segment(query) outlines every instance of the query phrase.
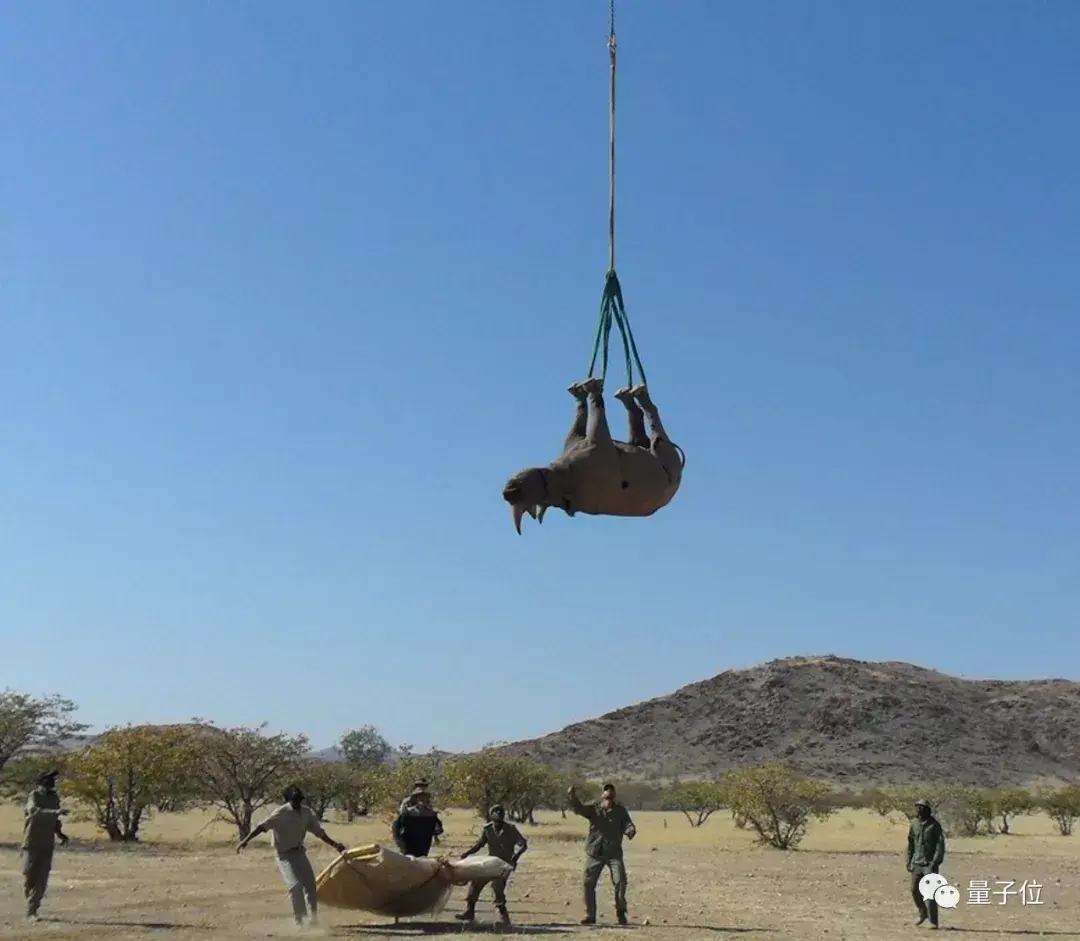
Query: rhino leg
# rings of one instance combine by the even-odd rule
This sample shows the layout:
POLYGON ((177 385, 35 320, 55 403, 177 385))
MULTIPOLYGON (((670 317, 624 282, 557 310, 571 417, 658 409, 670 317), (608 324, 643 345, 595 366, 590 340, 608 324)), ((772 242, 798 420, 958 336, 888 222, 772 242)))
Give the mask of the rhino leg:
POLYGON ((573 422, 564 442, 564 451, 569 450, 572 446, 585 439, 587 428, 587 393, 582 382, 578 382, 570 386, 568 390, 575 399, 575 412, 573 422))
POLYGON ((655 450, 658 445, 671 443, 663 426, 657 407, 652 401, 645 385, 640 385, 632 388, 631 393, 648 418, 651 434, 651 447, 655 450))
POLYGON ((639 405, 634 401, 632 388, 626 387, 615 392, 613 396, 624 404, 628 414, 628 424, 629 432, 628 443, 634 446, 649 449, 650 445, 650 439, 646 432, 644 414, 639 405))
POLYGON ((594 445, 613 445, 606 414, 605 404, 603 398, 603 380, 597 377, 591 377, 580 384, 588 396, 589 412, 586 440, 594 445))

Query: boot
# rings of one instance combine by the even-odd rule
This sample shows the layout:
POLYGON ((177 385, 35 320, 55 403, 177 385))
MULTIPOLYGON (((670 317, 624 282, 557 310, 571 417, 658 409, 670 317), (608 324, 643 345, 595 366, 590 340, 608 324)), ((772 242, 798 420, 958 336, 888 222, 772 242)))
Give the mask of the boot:
POLYGON ((500 925, 509 926, 511 922, 506 905, 498 906, 497 907, 500 925))
POLYGON ((626 912, 620 911, 617 914, 617 920, 619 925, 624 926, 628 925, 628 920, 626 912))
POLYGON ((475 918, 475 910, 473 905, 468 905, 464 911, 455 916, 456 919, 460 921, 473 921, 475 918))

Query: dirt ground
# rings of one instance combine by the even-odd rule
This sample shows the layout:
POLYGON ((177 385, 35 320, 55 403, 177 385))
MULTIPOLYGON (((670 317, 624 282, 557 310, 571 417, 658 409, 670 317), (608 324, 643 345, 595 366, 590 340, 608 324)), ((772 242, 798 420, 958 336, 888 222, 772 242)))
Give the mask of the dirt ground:
MULTIPOLYGON (((576 923, 583 913, 580 888, 585 822, 549 813, 524 831, 531 845, 508 889, 515 934, 581 937, 606 927, 664 941, 732 936, 880 941, 911 937, 915 914, 902 857, 907 822, 884 820, 866 811, 846 811, 813 828, 799 852, 758 849, 720 813, 696 830, 680 814, 636 813, 639 835, 627 850, 631 927, 615 926, 610 884, 600 883, 600 928, 583 928, 576 923)), ((119 848, 100 841, 88 823, 68 822, 71 843, 57 855, 40 923, 26 923, 18 869, 19 807, 0 808, 0 938, 78 941, 159 938, 171 941, 205 941, 286 937, 368 938, 460 933, 463 929, 452 917, 462 904, 464 889, 457 888, 443 914, 394 926, 393 921, 355 912, 323 909, 319 928, 295 929, 267 837, 254 842, 241 858, 233 852, 235 832, 205 815, 161 815, 146 824, 143 846, 119 848)), ((1080 836, 1061 838, 1044 816, 1017 819, 1011 836, 951 840, 942 873, 961 891, 958 908, 942 912, 942 930, 978 935, 1080 937, 1080 836), (991 895, 991 905, 969 903, 969 882, 984 879, 994 891, 999 881, 1039 883, 1038 904, 1021 904, 1020 896, 991 895)), ((461 810, 444 813, 447 833, 439 852, 461 852, 477 833, 478 819, 461 810)), ((330 834, 348 845, 390 841, 383 821, 327 824, 330 834)), ((494 912, 486 890, 472 932, 493 932, 494 912)), ((334 851, 311 839, 311 853, 317 872, 332 860, 334 851)))

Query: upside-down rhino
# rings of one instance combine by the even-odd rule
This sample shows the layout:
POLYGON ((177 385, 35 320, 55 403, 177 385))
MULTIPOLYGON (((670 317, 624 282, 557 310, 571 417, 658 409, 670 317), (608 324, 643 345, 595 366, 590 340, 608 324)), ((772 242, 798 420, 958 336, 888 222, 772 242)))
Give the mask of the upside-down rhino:
POLYGON ((503 498, 511 506, 515 529, 521 535, 521 521, 526 512, 540 523, 548 507, 557 507, 573 518, 576 513, 647 518, 671 502, 680 487, 685 460, 685 453, 668 438, 657 409, 644 385, 621 389, 614 394, 628 412, 629 442, 614 440, 610 434, 603 397, 603 380, 593 377, 568 387, 575 400, 574 420, 560 456, 546 466, 526 468, 512 476, 503 489, 503 498), (646 434, 645 417, 649 422, 651 437, 646 434))

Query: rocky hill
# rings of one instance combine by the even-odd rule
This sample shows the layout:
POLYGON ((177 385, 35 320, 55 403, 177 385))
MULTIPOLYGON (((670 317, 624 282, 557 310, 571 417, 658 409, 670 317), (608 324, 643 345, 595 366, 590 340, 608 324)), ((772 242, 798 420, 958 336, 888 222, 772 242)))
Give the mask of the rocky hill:
POLYGON ((589 777, 615 777, 659 780, 674 777, 710 776, 739 764, 779 760, 800 771, 852 787, 880 784, 914 784, 945 780, 980 786, 1080 781, 1080 683, 1065 680, 1005 681, 961 679, 902 662, 866 662, 829 656, 780 659, 750 669, 730 670, 659 698, 633 705, 545 736, 504 746, 508 753, 529 755, 561 769, 578 771, 589 777))

